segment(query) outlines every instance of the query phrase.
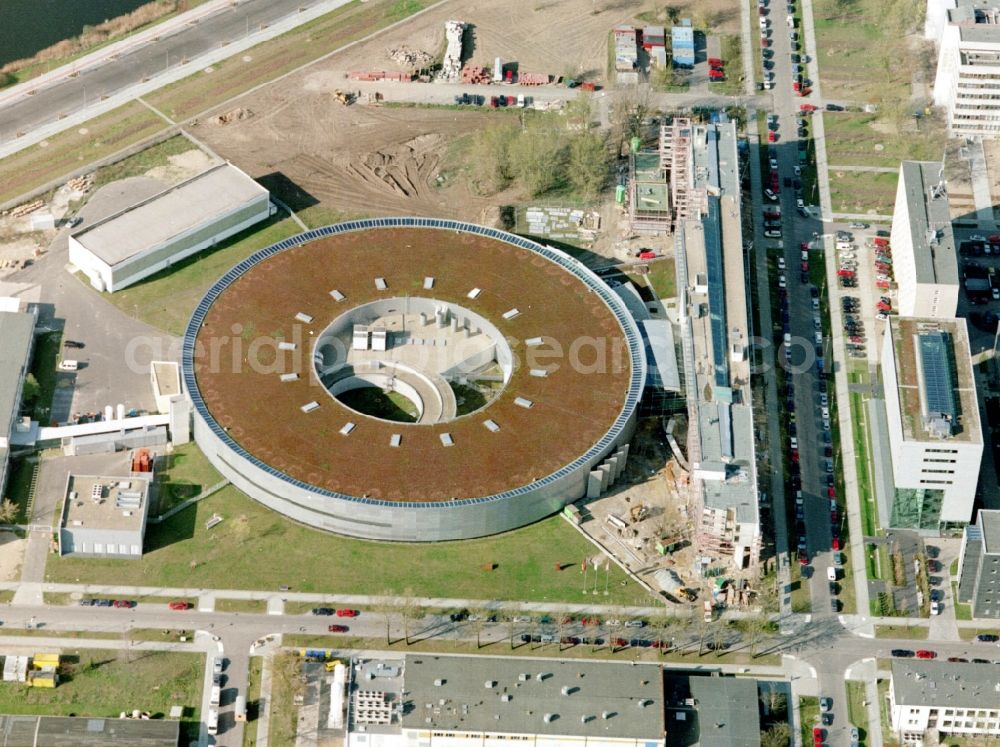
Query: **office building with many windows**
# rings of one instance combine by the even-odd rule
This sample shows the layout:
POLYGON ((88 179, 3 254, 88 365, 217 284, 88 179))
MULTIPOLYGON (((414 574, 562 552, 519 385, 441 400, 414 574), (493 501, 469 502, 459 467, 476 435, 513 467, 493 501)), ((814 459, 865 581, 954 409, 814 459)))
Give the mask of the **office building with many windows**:
POLYGON ((975 524, 970 524, 964 530, 958 570, 959 581, 957 598, 959 602, 970 604, 973 618, 1000 618, 1000 510, 980 510, 975 524))
POLYGON ((971 520, 983 449, 983 439, 965 319, 939 319, 892 317, 884 337, 881 367, 885 393, 885 415, 891 477, 891 492, 881 505, 883 525, 898 528, 909 528, 933 535, 962 528, 971 520))

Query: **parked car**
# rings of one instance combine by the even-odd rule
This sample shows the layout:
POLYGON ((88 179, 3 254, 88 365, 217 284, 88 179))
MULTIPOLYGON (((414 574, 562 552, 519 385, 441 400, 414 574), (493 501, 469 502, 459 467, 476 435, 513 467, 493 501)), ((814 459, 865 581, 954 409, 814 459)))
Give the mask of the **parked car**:
POLYGON ((920 659, 935 659, 937 656, 936 652, 924 649, 916 650, 916 657, 920 659))
POLYGON ((912 658, 914 655, 914 651, 905 649, 894 649, 890 651, 891 656, 899 658, 912 658))
POLYGON ((819 703, 821 712, 825 713, 832 710, 832 698, 828 697, 821 697, 819 703))
POLYGON ((341 617, 357 617, 360 613, 358 610, 345 608, 341 608, 336 610, 336 616, 341 617))
POLYGON ((979 634, 975 637, 977 641, 991 643, 1000 641, 1000 636, 993 634, 979 634))
POLYGON ((81 349, 85 347, 85 345, 83 342, 69 339, 63 340, 63 346, 69 348, 77 349, 81 349))
POLYGON ((328 626, 328 631, 332 633, 345 633, 349 630, 348 626, 341 624, 332 624, 328 626))
POLYGON ((189 602, 181 600, 176 600, 168 603, 169 609, 177 611, 184 611, 189 609, 193 606, 189 602))
POLYGON ((311 609, 311 614, 319 616, 331 616, 335 614, 335 610, 333 608, 325 607, 319 607, 311 609))
POLYGON ((124 600, 121 599, 112 601, 115 608, 126 609, 130 609, 136 606, 136 602, 131 600, 124 600))

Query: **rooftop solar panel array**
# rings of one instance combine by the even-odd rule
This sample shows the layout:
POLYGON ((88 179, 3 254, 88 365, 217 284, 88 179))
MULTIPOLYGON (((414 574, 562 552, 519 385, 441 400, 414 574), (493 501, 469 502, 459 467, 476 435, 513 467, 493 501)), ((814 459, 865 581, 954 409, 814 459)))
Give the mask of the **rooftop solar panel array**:
POLYGON ((929 331, 917 335, 917 353, 922 379, 922 392, 926 410, 929 414, 942 416, 953 420, 957 414, 955 399, 955 390, 949 355, 949 342, 946 334, 940 331, 929 331))

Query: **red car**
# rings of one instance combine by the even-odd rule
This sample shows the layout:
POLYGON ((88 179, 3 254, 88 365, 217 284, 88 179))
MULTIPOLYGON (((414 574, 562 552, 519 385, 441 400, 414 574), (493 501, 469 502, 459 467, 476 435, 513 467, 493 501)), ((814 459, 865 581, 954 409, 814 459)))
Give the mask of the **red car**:
POLYGON ((1000 235, 990 235, 988 238, 989 243, 1000 243, 1000 235))
POLYGON ((935 659, 937 656, 936 652, 921 649, 916 651, 916 657, 920 659, 935 659))
POLYGON ((724 72, 719 70, 711 69, 709 71, 709 77, 713 80, 722 80, 725 76, 724 72))
POLYGON ((840 542, 838 537, 835 535, 832 539, 832 545, 831 543, 832 550, 836 551, 840 551, 840 542))
POLYGON ((800 91, 801 87, 801 85, 798 81, 794 81, 796 82, 793 82, 793 90, 796 92, 800 91))
POLYGON ((116 608, 130 608, 134 607, 136 603, 130 600, 114 600, 113 605, 116 608))
POLYGON ((801 565, 808 565, 808 556, 805 550, 800 549, 798 552, 798 559, 801 565))
POLYGON ((332 633, 345 633, 349 631, 348 626, 339 624, 332 624, 328 626, 328 631, 332 633))
POLYGON ((623 638, 614 638, 612 643, 615 648, 623 648, 628 646, 628 641, 623 638))
POLYGON ((768 142, 773 143, 777 141, 777 135, 773 130, 769 130, 768 135, 768 142))
MULTIPOLYGON (((708 58, 708 64, 713 67, 721 67, 725 64, 723 60, 719 58, 713 58, 708 58)), ((997 237, 997 241, 1000 241, 1000 237, 997 237)))
POLYGON ((829 487, 827 491, 829 499, 830 498, 834 498, 836 497, 836 493, 834 488, 833 487, 829 487))
POLYGON ((875 246, 880 247, 885 247, 889 246, 889 240, 885 238, 875 237, 873 240, 875 246))
POLYGON ((184 611, 189 609, 193 606, 189 602, 185 601, 178 600, 174 601, 170 601, 168 605, 169 609, 179 611, 184 611))
POLYGON ((356 617, 360 614, 358 610, 343 608, 345 609, 336 609, 336 616, 341 617, 356 617))
POLYGON ((799 110, 805 112, 813 112, 817 110, 817 106, 810 104, 800 104, 799 110))

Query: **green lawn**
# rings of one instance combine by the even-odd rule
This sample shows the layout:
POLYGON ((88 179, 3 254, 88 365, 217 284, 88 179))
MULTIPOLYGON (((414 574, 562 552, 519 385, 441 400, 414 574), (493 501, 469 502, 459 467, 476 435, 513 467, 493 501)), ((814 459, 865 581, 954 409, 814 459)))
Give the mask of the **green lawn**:
POLYGON ((899 639, 912 640, 925 640, 928 638, 929 628, 925 626, 905 626, 883 625, 875 625, 875 638, 899 639))
POLYGON ((223 478, 208 461, 196 444, 190 443, 175 447, 172 452, 159 460, 157 466, 158 502, 154 513, 158 514, 188 499, 198 495, 205 490, 218 483, 223 478))
POLYGON ((860 747, 865 747, 867 742, 868 719, 867 710, 864 705, 865 697, 865 682, 849 679, 846 683, 849 722, 859 729, 859 741, 860 747))
POLYGON ((133 101, 107 113, 51 137, 39 144, 34 145, 0 160, 0 203, 10 200, 55 180, 87 164, 106 157, 148 138, 165 129, 167 125, 163 120, 139 102, 133 101))
POLYGON ((267 604, 265 600, 238 599, 228 598, 218 598, 215 602, 215 611, 220 612, 266 613, 267 609, 267 604))
POLYGON ((171 706, 180 705, 185 708, 185 720, 196 721, 200 701, 203 665, 203 658, 197 654, 169 652, 98 650, 62 650, 61 682, 56 689, 31 688, 17 682, 0 684, 0 710, 7 714, 28 714, 94 716, 117 718, 121 711, 135 709, 147 711, 161 718, 167 715, 171 706))
POLYGON ((599 604, 649 603, 643 592, 612 565, 608 596, 583 596, 580 563, 597 550, 562 518, 553 517, 515 531, 483 539, 429 544, 377 543, 327 534, 298 525, 248 499, 234 487, 228 487, 158 525, 149 525, 146 536, 146 553, 140 561, 97 559, 50 558, 47 567, 47 581, 274 590, 288 584, 294 591, 381 594, 403 594, 408 587, 417 596, 576 602, 591 600, 599 604), (225 520, 210 530, 204 529, 207 519, 217 512, 225 520), (483 569, 488 562, 497 564, 494 570, 483 569))
POLYGON ((854 448, 856 456, 856 466, 861 509, 862 531, 866 537, 875 537, 878 532, 877 511, 871 481, 874 475, 871 467, 871 463, 868 453, 868 433, 865 402, 861 394, 857 392, 850 392, 850 402, 854 448))
POLYGON ((104 185, 125 178, 143 175, 151 169, 168 165, 170 156, 181 154, 193 150, 201 150, 198 146, 183 135, 176 135, 107 166, 101 167, 95 172, 94 190, 104 185))
POLYGON ((898 133, 886 130, 874 114, 852 113, 825 114, 823 121, 828 162, 832 167, 846 165, 887 167, 897 169, 901 160, 932 160, 941 158, 943 143, 932 131, 898 133))
POLYGON ((952 596, 951 598, 955 613, 956 620, 960 620, 967 621, 972 619, 971 608, 971 604, 959 603, 957 600, 957 582, 952 581, 952 596))
POLYGON ((817 697, 809 696, 799 696, 800 722, 800 730, 802 737, 802 745, 813 744, 812 729, 819 724, 819 702, 817 697))
POLYGON ((663 258, 649 263, 649 269, 646 276, 650 285, 660 299, 674 298, 677 294, 676 289, 676 277, 675 260, 671 258, 663 258))
POLYGON ((873 213, 883 215, 891 215, 894 207, 897 183, 897 173, 842 171, 830 170, 830 186, 833 212, 862 214, 873 213))
POLYGON ((112 294, 101 294, 105 299, 129 315, 178 336, 183 334, 192 312, 210 285, 232 267, 253 253, 300 231, 293 221, 277 217, 250 228, 219 244, 216 248, 193 255, 137 284, 112 294))
POLYGON ((825 96, 831 99, 844 98, 857 101, 875 100, 884 90, 904 87, 908 95, 910 88, 910 66, 900 63, 900 57, 906 56, 904 40, 891 32, 885 22, 885 6, 880 0, 858 0, 849 4, 835 0, 817 0, 814 4, 814 23, 817 47, 816 54, 825 96))

